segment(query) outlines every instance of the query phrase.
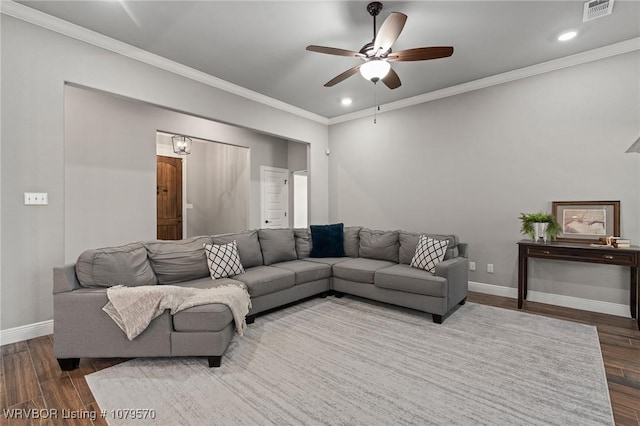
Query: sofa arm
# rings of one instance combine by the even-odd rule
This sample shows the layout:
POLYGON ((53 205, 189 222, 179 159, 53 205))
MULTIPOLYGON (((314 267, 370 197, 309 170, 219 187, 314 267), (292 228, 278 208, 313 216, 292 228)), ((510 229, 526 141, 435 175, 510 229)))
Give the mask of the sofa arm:
POLYGON ((53 292, 54 294, 72 291, 81 288, 81 286, 77 279, 75 271, 75 264, 68 264, 61 267, 53 267, 53 292))
POLYGON ((446 278, 448 283, 448 309, 450 309, 457 304, 466 298, 468 293, 468 259, 463 257, 456 257, 439 263, 436 267, 434 275, 446 278))

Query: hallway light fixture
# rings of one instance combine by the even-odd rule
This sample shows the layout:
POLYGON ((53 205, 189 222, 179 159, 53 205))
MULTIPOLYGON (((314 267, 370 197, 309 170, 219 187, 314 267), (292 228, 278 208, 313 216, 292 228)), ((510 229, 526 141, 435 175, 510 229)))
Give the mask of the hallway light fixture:
POLYGON ((187 155, 191 153, 191 148, 192 142, 191 138, 181 135, 176 135, 172 137, 172 141, 173 149, 174 153, 181 155, 187 155))

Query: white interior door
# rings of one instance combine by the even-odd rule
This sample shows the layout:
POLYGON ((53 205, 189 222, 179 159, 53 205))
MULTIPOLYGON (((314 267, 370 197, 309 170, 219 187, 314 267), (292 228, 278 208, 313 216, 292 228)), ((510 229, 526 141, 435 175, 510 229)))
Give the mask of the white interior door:
POLYGON ((288 180, 289 170, 265 166, 261 166, 261 228, 284 228, 289 227, 288 208, 288 180))

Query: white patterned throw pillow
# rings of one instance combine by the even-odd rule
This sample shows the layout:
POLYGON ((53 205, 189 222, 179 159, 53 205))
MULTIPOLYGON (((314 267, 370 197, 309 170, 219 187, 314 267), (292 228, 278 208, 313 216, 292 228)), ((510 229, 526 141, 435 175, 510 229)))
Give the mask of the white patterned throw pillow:
POLYGON ((213 245, 205 244, 204 247, 211 276, 213 280, 232 276, 244 273, 244 269, 240 261, 236 242, 235 240, 229 243, 221 245, 213 245))
POLYGON ((411 262, 410 266, 428 271, 428 272, 435 273, 435 266, 442 261, 445 255, 448 243, 447 240, 439 240, 430 238, 424 235, 421 235, 411 262))

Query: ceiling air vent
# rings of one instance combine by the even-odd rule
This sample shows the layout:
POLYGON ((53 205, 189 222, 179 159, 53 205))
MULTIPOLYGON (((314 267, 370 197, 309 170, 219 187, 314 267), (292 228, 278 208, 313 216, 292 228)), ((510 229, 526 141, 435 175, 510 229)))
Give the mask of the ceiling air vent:
POLYGON ((587 1, 584 5, 583 22, 585 22, 608 15, 612 13, 613 6, 614 0, 590 0, 592 1, 587 1))

